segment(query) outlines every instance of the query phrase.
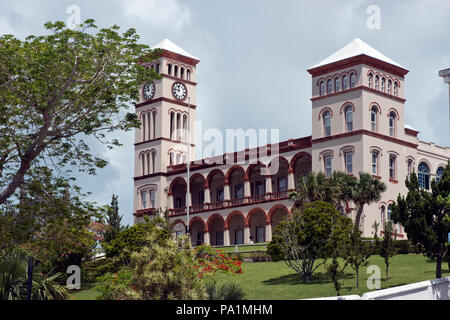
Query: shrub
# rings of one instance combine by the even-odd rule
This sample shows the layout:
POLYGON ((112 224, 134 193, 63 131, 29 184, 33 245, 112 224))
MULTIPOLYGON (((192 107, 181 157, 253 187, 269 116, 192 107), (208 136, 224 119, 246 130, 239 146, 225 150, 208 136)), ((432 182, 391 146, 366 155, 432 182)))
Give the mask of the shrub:
POLYGON ((226 283, 218 285, 216 282, 207 282, 205 286, 207 295, 209 300, 244 300, 245 296, 244 290, 236 283, 226 283))
POLYGON ((122 265, 120 260, 116 258, 104 258, 90 261, 83 263, 83 282, 88 283, 94 282, 97 278, 102 276, 108 273, 114 273, 118 271, 122 265))

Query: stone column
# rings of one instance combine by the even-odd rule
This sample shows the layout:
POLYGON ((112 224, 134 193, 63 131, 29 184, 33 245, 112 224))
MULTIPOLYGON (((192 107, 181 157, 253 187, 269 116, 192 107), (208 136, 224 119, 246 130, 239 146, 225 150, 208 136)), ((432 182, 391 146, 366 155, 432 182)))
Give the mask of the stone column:
POLYGON ((174 207, 173 199, 173 195, 172 193, 168 193, 167 198, 167 209, 173 209, 174 207))
POLYGON ((270 199, 270 195, 271 195, 273 191, 272 190, 272 177, 271 175, 267 175, 265 181, 265 192, 266 194, 265 199, 268 200, 270 199))
POLYGON ((209 232, 205 230, 204 233, 204 243, 208 245, 210 244, 210 239, 209 232))
POLYGON ((250 227, 247 225, 245 225, 244 228, 244 244, 250 244, 250 227))
POLYGON ((295 188, 295 180, 294 171, 291 167, 288 171, 288 190, 294 190, 295 188))
POLYGON ((231 199, 230 192, 230 186, 228 181, 226 181, 224 185, 224 201, 229 201, 231 199))
POLYGON ((265 241, 270 242, 272 239, 272 227, 270 223, 271 222, 266 222, 265 235, 265 241))
POLYGON ((224 246, 229 246, 230 244, 230 234, 229 229, 224 229, 224 246))
POLYGON ((248 197, 252 196, 251 195, 250 181, 246 176, 244 184, 244 201, 245 203, 248 202, 248 197))

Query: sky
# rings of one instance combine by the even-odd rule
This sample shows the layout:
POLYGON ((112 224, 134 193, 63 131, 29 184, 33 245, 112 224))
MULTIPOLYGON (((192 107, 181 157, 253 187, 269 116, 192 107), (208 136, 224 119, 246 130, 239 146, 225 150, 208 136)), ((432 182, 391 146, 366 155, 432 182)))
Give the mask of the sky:
MULTIPOLYGON (((405 81, 406 109, 405 122, 420 131, 419 139, 449 146, 449 88, 438 75, 438 70, 450 68, 450 0, 392 0, 388 1, 340 0, 318 1, 216 0, 101 0, 79 1, 47 0, 0 0, 0 34, 12 34, 22 39, 29 35, 44 34, 44 22, 60 20, 72 24, 74 13, 79 12, 82 21, 92 17, 100 28, 118 25, 123 29, 136 28, 142 43, 152 46, 166 37, 201 60, 197 67, 197 99, 196 120, 202 122, 203 131, 214 127, 225 133, 225 129, 279 129, 280 141, 311 135, 311 77, 306 70, 327 57, 354 39, 359 38, 409 70, 405 81)), ((95 176, 78 175, 78 183, 85 192, 92 192, 90 199, 101 205, 110 202, 113 193, 119 195, 119 204, 124 224, 133 224, 133 216, 134 132, 118 132, 113 135, 124 145, 111 151, 93 141, 91 147, 94 153, 110 163, 95 176)))

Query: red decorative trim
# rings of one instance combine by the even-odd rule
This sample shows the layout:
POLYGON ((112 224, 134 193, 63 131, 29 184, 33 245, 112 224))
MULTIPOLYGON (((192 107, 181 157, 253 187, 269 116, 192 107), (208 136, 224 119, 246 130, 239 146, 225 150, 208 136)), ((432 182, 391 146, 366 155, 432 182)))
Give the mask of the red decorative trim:
MULTIPOLYGON (((133 144, 136 146, 143 144, 157 141, 161 140, 165 141, 174 142, 174 143, 188 145, 188 144, 189 143, 178 140, 173 140, 168 138, 163 137, 157 138, 144 141, 133 144)), ((196 145, 191 143, 191 146, 194 147, 196 145)))
POLYGON ((204 231, 207 232, 208 232, 207 225, 206 225, 204 220, 201 217, 197 216, 198 217, 194 217, 191 221, 190 219, 189 226, 190 229, 192 225, 192 224, 196 222, 196 221, 200 221, 203 225, 204 227, 204 231))
POLYGON ((208 183, 208 185, 211 185, 211 181, 212 177, 216 175, 217 174, 219 174, 223 176, 223 177, 225 181, 225 175, 222 170, 218 169, 215 169, 210 172, 209 172, 207 177, 206 180, 208 183))
POLYGON ((162 50, 162 54, 161 57, 165 57, 171 59, 184 63, 195 66, 201 61, 199 60, 181 55, 164 49, 160 49, 162 50))
POLYGON ((398 180, 393 179, 389 179, 389 182, 396 184, 398 184, 398 180))
POLYGON ((372 177, 377 179, 381 180, 381 176, 376 175, 372 174, 372 177))
POLYGON ((193 181, 198 177, 200 177, 203 181, 204 183, 206 180, 206 178, 202 175, 204 174, 198 173, 194 173, 190 178, 190 183, 191 185, 193 181))
POLYGON ((272 218, 274 213, 279 209, 281 209, 285 210, 287 216, 290 213, 288 208, 285 205, 279 204, 277 205, 276 205, 270 209, 268 215, 267 213, 267 218, 266 222, 272 224, 273 224, 272 218))
POLYGON ((170 184, 169 188, 169 192, 173 194, 174 192, 173 193, 173 188, 178 182, 182 182, 185 186, 187 185, 185 179, 182 177, 176 177, 170 184))
POLYGON ((246 221, 246 225, 250 226, 250 221, 253 215, 259 212, 262 212, 264 216, 265 219, 263 220, 267 221, 267 215, 265 211, 262 208, 258 207, 254 207, 256 208, 252 208, 247 214, 246 221))
POLYGON ((225 221, 222 215, 215 213, 217 214, 214 214, 208 217, 206 224, 208 231, 209 229, 209 225, 215 218, 219 218, 219 219, 222 223, 224 226, 225 229, 225 221))
POLYGON ((414 130, 409 128, 405 128, 405 134, 410 135, 416 137, 417 137, 417 136, 419 132, 419 131, 414 130))
POLYGON ((309 100, 314 101, 315 101, 335 96, 343 94, 350 92, 361 90, 365 90, 382 95, 383 96, 398 101, 402 103, 406 102, 406 99, 400 98, 400 97, 388 94, 379 90, 376 90, 364 85, 361 85, 356 87, 329 94, 321 96, 317 96, 313 97, 309 100))
POLYGON ((397 119, 398 120, 400 120, 399 112, 393 107, 389 108, 386 114, 388 118, 390 116, 388 115, 392 112, 390 111, 394 111, 395 115, 396 113, 397 119))
POLYGON ((184 224, 182 225, 186 226, 186 224, 182 219, 178 219, 174 221, 171 225, 171 229, 173 229, 174 226, 179 223, 184 224))
POLYGON ((349 105, 352 106, 353 111, 356 111, 356 108, 353 102, 349 101, 347 101, 341 106, 340 110, 340 114, 344 113, 343 112, 343 108, 349 105))
POLYGON ((357 56, 338 61, 325 65, 314 68, 306 70, 314 77, 329 73, 354 66, 361 64, 365 64, 372 67, 383 70, 387 72, 391 73, 403 78, 409 71, 406 69, 402 68, 363 54, 357 56))
MULTIPOLYGON (((136 109, 137 108, 145 106, 151 104, 159 102, 166 102, 179 105, 184 107, 188 107, 189 105, 188 103, 183 102, 179 100, 170 99, 165 97, 160 97, 155 99, 135 104, 136 109)), ((196 105, 190 104, 190 107, 192 109, 196 109, 197 107, 196 105)))
POLYGON ((294 166, 297 160, 301 158, 302 157, 308 157, 311 161, 312 157, 311 154, 310 154, 306 152, 300 152, 296 154, 295 154, 293 158, 291 160, 290 164, 290 168, 292 168, 292 174, 294 171, 294 166))
POLYGON ((241 217, 246 227, 249 226, 246 223, 246 219, 244 214, 240 211, 238 210, 236 210, 227 215, 227 217, 225 221, 225 228, 228 229, 229 229, 229 223, 230 223, 232 218, 236 215, 242 216, 241 217))
POLYGON ((382 113, 382 109, 380 105, 376 102, 371 102, 369 105, 369 112, 370 112, 373 106, 373 105, 377 105, 376 106, 378 109, 380 116, 382 113))
POLYGON ((361 130, 357 130, 340 134, 334 135, 327 137, 318 138, 311 141, 312 144, 320 143, 342 138, 359 135, 366 135, 381 139, 387 141, 399 144, 408 147, 413 148, 417 148, 418 144, 413 143, 396 138, 384 135, 378 133, 363 129, 359 129, 361 130))
POLYGON ((225 176, 226 176, 226 179, 229 180, 233 171, 237 170, 241 170, 242 171, 244 175, 244 180, 246 176, 246 170, 242 167, 244 166, 238 165, 234 165, 228 169, 225 176))
POLYGON ((160 75, 163 77, 178 81, 182 82, 186 84, 189 84, 195 86, 198 84, 196 82, 192 82, 192 81, 176 77, 173 76, 168 74, 161 73, 160 75))
POLYGON ((331 117, 333 117, 333 111, 330 107, 326 106, 324 107, 323 107, 320 111, 318 115, 318 120, 320 120, 320 117, 321 119, 323 113, 326 111, 330 111, 331 117))

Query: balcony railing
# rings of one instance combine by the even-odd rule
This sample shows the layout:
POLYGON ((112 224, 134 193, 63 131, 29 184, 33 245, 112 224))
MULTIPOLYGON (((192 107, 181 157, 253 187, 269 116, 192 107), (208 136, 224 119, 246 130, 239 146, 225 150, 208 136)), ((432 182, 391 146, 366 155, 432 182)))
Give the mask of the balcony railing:
POLYGON ((270 195, 270 199, 273 200, 285 199, 288 198, 288 191, 286 190, 284 191, 280 191, 271 193, 270 195))
POLYGON ((235 199, 230 199, 228 202, 230 207, 231 206, 238 206, 243 204, 244 202, 244 198, 233 198, 235 199))

